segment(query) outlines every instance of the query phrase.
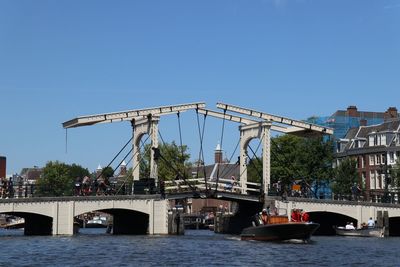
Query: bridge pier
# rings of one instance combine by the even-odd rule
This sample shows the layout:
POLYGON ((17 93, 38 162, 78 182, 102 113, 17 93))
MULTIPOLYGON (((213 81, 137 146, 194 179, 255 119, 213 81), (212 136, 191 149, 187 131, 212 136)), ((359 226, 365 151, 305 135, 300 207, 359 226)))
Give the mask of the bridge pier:
POLYGON ((53 206, 53 213, 52 234, 55 235, 73 235, 74 233, 74 210, 75 204, 72 200, 67 202, 56 202, 53 206))

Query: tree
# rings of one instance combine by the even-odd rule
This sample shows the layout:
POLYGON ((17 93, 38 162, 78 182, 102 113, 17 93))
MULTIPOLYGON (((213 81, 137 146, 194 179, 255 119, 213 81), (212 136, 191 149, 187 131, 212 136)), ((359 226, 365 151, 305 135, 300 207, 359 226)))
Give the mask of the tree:
POLYGON ((283 135, 271 139, 271 183, 275 183, 279 181, 283 187, 287 187, 291 184, 296 180, 301 179, 301 167, 299 164, 299 160, 301 156, 301 145, 302 139, 296 136, 292 135, 283 135))
MULTIPOLYGON (((183 176, 187 176, 187 170, 191 167, 191 163, 188 161, 190 158, 190 154, 187 152, 188 148, 185 144, 182 147, 178 146, 174 141, 171 143, 166 143, 160 144, 158 148, 160 153, 160 158, 156 160, 158 160, 158 177, 164 180, 173 180, 178 175, 183 176)), ((141 157, 140 170, 140 177, 144 178, 149 176, 150 172, 150 144, 146 144, 144 148, 145 154, 141 157)))
MULTIPOLYGON (((333 157, 333 153, 332 142, 325 140, 321 137, 303 138, 292 135, 281 135, 271 139, 271 184, 275 183, 279 181, 282 188, 287 188, 295 182, 302 184, 302 190, 305 186, 314 191, 315 193, 319 186, 323 182, 329 183, 332 176, 331 164, 333 157)), ((254 170, 256 168, 249 165, 248 170, 249 181, 257 174, 254 170)), ((261 160, 257 160, 256 163, 259 169, 262 171, 261 160)), ((262 179, 258 178, 259 182, 262 179)))
POLYGON ((90 173, 87 168, 84 168, 79 165, 73 163, 72 165, 68 165, 70 172, 71 177, 73 178, 80 177, 82 178, 86 176, 90 176, 90 173))
POLYGON ((109 178, 113 176, 114 175, 114 171, 112 167, 108 166, 102 169, 102 176, 106 178, 109 178))
POLYGON ((395 189, 396 190, 400 191, 400 158, 398 158, 396 163, 391 170, 390 175, 392 179, 391 187, 395 189))
POLYGON ((352 193, 351 190, 352 186, 358 181, 357 164, 357 162, 353 159, 349 158, 345 158, 345 159, 341 161, 340 165, 334 169, 334 175, 335 177, 332 184, 332 189, 335 194, 345 195, 349 195, 352 193))
POLYGON ((89 171, 78 165, 74 164, 70 165, 57 161, 49 161, 43 169, 43 174, 38 180, 36 186, 36 194, 39 196, 68 196, 72 195, 73 191, 73 187, 76 177, 81 177, 85 175, 89 175, 89 171))
POLYGON ((323 137, 315 137, 313 138, 305 138, 301 140, 300 147, 300 155, 298 159, 298 166, 301 166, 300 171, 300 175, 303 181, 309 185, 313 187, 313 193, 316 193, 320 187, 322 183, 329 184, 333 173, 332 169, 333 153, 333 145, 332 141, 328 140, 329 141, 324 140, 323 137))

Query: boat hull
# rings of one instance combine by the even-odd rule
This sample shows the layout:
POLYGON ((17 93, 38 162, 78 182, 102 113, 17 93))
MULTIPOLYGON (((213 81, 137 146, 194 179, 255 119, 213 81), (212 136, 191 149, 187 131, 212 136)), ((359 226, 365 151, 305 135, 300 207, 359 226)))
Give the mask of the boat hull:
POLYGON ((345 236, 367 237, 384 237, 384 232, 385 232, 384 228, 374 228, 360 229, 352 230, 335 228, 336 235, 345 236))
POLYGON ((304 222, 300 223, 292 223, 270 224, 244 228, 241 234, 241 239, 244 240, 272 241, 287 240, 294 239, 305 240, 309 240, 312 234, 318 229, 319 225, 318 223, 307 223, 304 222))

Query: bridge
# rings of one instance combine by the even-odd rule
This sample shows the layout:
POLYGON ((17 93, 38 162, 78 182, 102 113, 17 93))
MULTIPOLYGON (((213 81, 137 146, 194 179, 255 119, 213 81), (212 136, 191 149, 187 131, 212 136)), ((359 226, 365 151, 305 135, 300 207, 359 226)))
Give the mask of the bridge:
POLYGON ((25 218, 25 235, 36 234, 69 235, 74 234, 74 218, 82 214, 95 211, 102 211, 113 215, 114 219, 113 226, 115 234, 167 234, 171 222, 168 217, 172 210, 171 201, 190 198, 211 198, 227 200, 238 203, 236 213, 231 219, 232 229, 227 230, 235 234, 250 223, 249 218, 266 205, 272 205, 281 210, 285 210, 288 217, 292 208, 299 208, 310 212, 310 218, 329 228, 335 223, 339 225, 350 220, 360 223, 368 220, 369 217, 377 218, 378 211, 387 211, 393 225, 399 223, 400 211, 399 206, 380 206, 372 203, 327 201, 304 199, 289 199, 285 200, 267 197, 270 184, 270 131, 305 136, 332 134, 332 129, 296 120, 223 103, 217 103, 217 107, 223 112, 206 109, 205 103, 194 103, 85 116, 76 118, 63 123, 65 129, 92 125, 100 123, 130 122, 132 126, 132 137, 133 181, 141 180, 139 169, 140 161, 140 143, 143 136, 147 134, 151 138, 150 177, 154 179, 158 194, 139 195, 91 196, 44 198, 0 199, 0 213, 14 215, 25 218), (158 122, 162 116, 179 113, 192 109, 197 113, 241 124, 239 128, 240 136, 239 161, 240 175, 235 183, 228 190, 223 186, 230 182, 229 177, 204 177, 192 179, 180 174, 181 179, 171 181, 158 176, 158 122), (247 180, 248 146, 251 139, 259 139, 262 144, 262 176, 261 183, 252 183, 247 180), (227 114, 232 112, 237 114, 227 114))
POLYGON ((113 215, 113 234, 168 234, 168 220, 169 200, 161 199, 159 195, 140 195, 138 196, 112 196, 68 197, 53 197, 10 199, 2 199, 0 202, 0 213, 21 217, 25 219, 25 224, 24 233, 27 235, 74 235, 74 218, 83 214, 95 211, 101 211, 113 215))

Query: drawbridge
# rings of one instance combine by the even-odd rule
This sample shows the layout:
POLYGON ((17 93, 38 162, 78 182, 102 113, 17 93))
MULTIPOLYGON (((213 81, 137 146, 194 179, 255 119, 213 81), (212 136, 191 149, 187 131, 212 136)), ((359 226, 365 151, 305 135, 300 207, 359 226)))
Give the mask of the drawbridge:
MULTIPOLYGON (((148 135, 151 144, 150 169, 149 177, 155 181, 156 192, 167 195, 171 198, 177 198, 186 194, 192 197, 206 197, 213 196, 219 198, 236 198, 263 199, 270 186, 270 163, 271 131, 287 134, 308 137, 323 135, 332 135, 334 131, 330 128, 309 123, 303 121, 270 114, 252 109, 224 103, 217 103, 216 110, 207 109, 205 103, 201 102, 147 108, 101 114, 81 116, 67 121, 62 124, 65 129, 108 123, 123 122, 129 122, 132 127, 132 137, 128 142, 132 142, 132 178, 135 182, 147 177, 140 177, 140 145, 144 135, 148 135), (179 118, 181 113, 191 110, 196 112, 200 143, 200 156, 203 152, 202 144, 204 137, 204 124, 202 129, 199 122, 199 116, 203 114, 204 122, 208 116, 221 119, 223 123, 220 145, 222 146, 225 122, 233 122, 239 124, 238 130, 240 134, 239 147, 239 177, 233 181, 228 177, 218 175, 212 179, 206 176, 200 177, 197 171, 196 178, 190 177, 185 173, 177 173, 178 180, 171 177, 158 177, 158 165, 160 160, 165 160, 159 149, 159 122, 162 117, 174 114, 179 118), (261 183, 252 183, 248 181, 247 176, 249 142, 254 139, 259 139, 262 146, 262 162, 261 183)), ((182 146, 181 130, 179 121, 180 146, 182 146)))

